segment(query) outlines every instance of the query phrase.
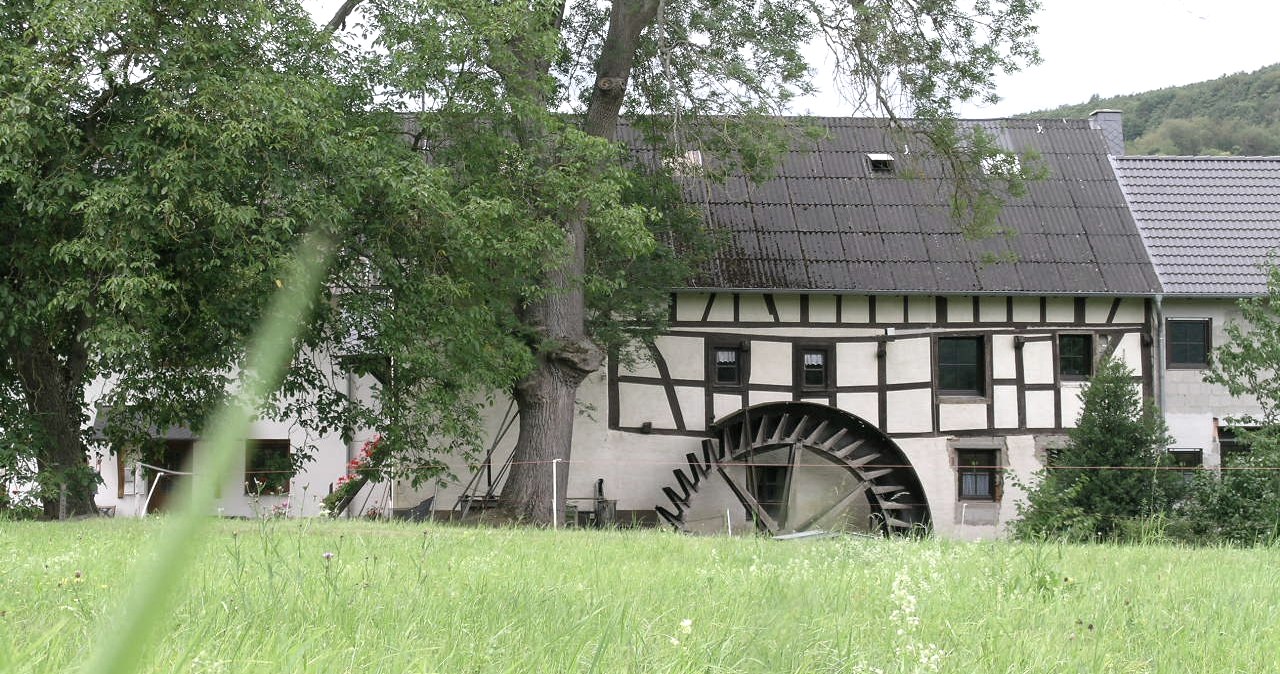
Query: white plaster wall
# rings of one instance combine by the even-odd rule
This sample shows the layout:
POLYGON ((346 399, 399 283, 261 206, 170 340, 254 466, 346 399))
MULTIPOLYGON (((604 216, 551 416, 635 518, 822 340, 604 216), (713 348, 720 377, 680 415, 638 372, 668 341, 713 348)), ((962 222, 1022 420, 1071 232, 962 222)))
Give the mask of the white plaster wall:
POLYGON ((775 391, 750 391, 749 396, 750 405, 756 405, 771 402, 789 401, 793 399, 792 393, 787 392, 775 391))
POLYGON ((722 418, 735 411, 742 408, 742 396, 738 394, 733 394, 715 393, 712 398, 713 406, 712 420, 717 420, 722 418))
POLYGON ((837 407, 859 417, 873 425, 878 427, 879 421, 878 393, 868 392, 854 392, 852 393, 837 393, 837 407))
POLYGON ((1016 386, 994 386, 993 391, 992 403, 994 407, 994 423, 997 428, 1016 428, 1018 424, 1018 395, 1016 386))
POLYGON ((739 296, 739 320, 742 322, 771 322, 774 320, 768 309, 762 295, 746 293, 739 296))
POLYGON ((1013 335, 992 335, 992 373, 994 379, 1014 379, 1017 373, 1016 366, 1016 353, 1013 335))
POLYGON ((836 381, 838 386, 853 386, 876 385, 878 377, 878 361, 876 355, 878 344, 871 342, 852 342, 836 344, 836 381))
POLYGON ((905 318, 903 311, 903 297, 899 295, 890 295, 876 297, 876 323, 888 323, 892 324, 904 322, 905 318))
POLYGON ((1048 297, 1046 303, 1046 320, 1050 323, 1073 323, 1075 314, 1074 309, 1074 299, 1069 297, 1048 297))
POLYGON ((889 384, 902 383, 932 382, 932 363, 931 340, 927 338, 896 339, 886 343, 886 378, 889 384))
POLYGON ((934 323, 936 320, 936 313, 935 298, 931 296, 910 296, 908 299, 908 317, 910 323, 934 323))
POLYGON ((1026 424, 1030 428, 1051 428, 1055 426, 1055 395, 1053 391, 1025 391, 1026 424))
POLYGON ((619 391, 619 421, 622 426, 637 427, 647 422, 652 424, 654 428, 667 429, 676 429, 665 389, 659 385, 620 383, 618 387, 619 391))
POLYGON ((732 293, 716 293, 715 298, 708 316, 708 320, 715 321, 730 321, 734 320, 734 299, 732 293))
POLYGON ((1140 375, 1145 371, 1142 354, 1141 336, 1136 333, 1129 333, 1122 336, 1114 354, 1115 359, 1129 367, 1135 374, 1140 375))
POLYGON ((1016 297, 1013 299, 1014 307, 1014 321, 1018 323, 1033 323, 1040 321, 1039 299, 1034 297, 1016 297))
POLYGON ((1007 302, 1005 297, 990 297, 984 296, 979 299, 979 322, 1005 322, 1007 319, 1007 302))
POLYGON ((987 428, 987 405, 979 403, 955 404, 939 404, 939 426, 941 431, 978 429, 987 428))
POLYGON ((705 430, 705 409, 706 405, 704 389, 700 387, 684 387, 676 386, 675 391, 687 430, 692 431, 700 431, 705 430))
POLYGON ((974 316, 971 296, 953 296, 948 298, 947 307, 947 318, 948 322, 957 322, 964 323, 975 322, 977 317, 974 316))
MULTIPOLYGON (((705 380, 705 373, 706 353, 703 339, 694 337, 670 336, 659 336, 654 342, 667 364, 670 375, 674 379, 697 380, 705 380)), ((655 367, 653 373, 647 376, 658 376, 655 367)))
POLYGON ((837 316, 838 295, 811 295, 809 301, 809 318, 811 322, 830 323, 835 323, 837 316))
POLYGON ((1000 525, 996 534, 1001 535, 1007 534, 1007 524, 1017 518, 1017 505, 1026 501, 1026 492, 1017 485, 1029 485, 1035 472, 1043 468, 1042 456, 1036 451, 1036 436, 1028 435, 1012 435, 1005 438, 1005 453, 1006 471, 1002 481, 1003 489, 1000 514, 1000 525))
POLYGON ((1083 382, 1064 382, 1061 386, 1061 402, 1062 408, 1061 412, 1062 426, 1068 428, 1073 428, 1077 425, 1080 414, 1083 408, 1083 401, 1081 397, 1086 386, 1083 382))
POLYGON ((792 323, 799 322, 801 318, 800 294, 775 294, 773 297, 775 306, 780 320, 785 323, 792 323))
POLYGON ((840 297, 841 307, 841 318, 843 322, 854 323, 865 323, 869 322, 869 301, 867 296, 857 295, 844 295, 840 297))
POLYGON ((932 430, 932 390, 927 388, 887 392, 886 402, 887 412, 887 434, 928 432, 932 430))
POLYGON ((701 320, 709 294, 710 293, 681 293, 676 295, 676 321, 696 321, 701 320))
POLYGON ((1121 300, 1121 304, 1114 319, 1113 323, 1126 323, 1139 324, 1145 322, 1145 303, 1143 299, 1135 298, 1127 298, 1121 300))
POLYGON ((1024 368, 1024 382, 1038 384, 1042 383, 1047 384, 1054 382, 1056 365, 1053 358, 1053 346, 1051 341, 1027 341, 1022 346, 1022 353, 1024 368))
POLYGON ((781 385, 790 386, 792 382, 793 365, 792 358, 792 345, 787 342, 774 342, 762 340, 752 340, 750 346, 750 383, 757 385, 781 385))

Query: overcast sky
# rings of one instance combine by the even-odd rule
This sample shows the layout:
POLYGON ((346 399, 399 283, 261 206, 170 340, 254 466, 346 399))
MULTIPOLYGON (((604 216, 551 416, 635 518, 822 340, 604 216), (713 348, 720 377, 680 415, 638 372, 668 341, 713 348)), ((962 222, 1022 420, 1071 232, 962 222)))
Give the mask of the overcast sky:
MULTIPOLYGON (((1269 0, 1043 0, 1037 19, 1042 64, 998 80, 998 92, 1003 100, 994 106, 965 105, 959 110, 964 117, 1000 117, 1086 101, 1095 93, 1106 97, 1207 80, 1280 62, 1280 3, 1269 0)), ((796 111, 824 115, 848 115, 851 108, 832 94, 804 102, 796 111)))

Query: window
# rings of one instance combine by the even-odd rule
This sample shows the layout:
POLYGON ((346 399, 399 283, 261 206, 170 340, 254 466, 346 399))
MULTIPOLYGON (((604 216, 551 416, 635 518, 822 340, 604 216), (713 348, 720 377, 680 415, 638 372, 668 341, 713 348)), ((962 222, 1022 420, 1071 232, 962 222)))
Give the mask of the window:
POLYGON ((726 387, 743 385, 745 378, 745 351, 739 346, 717 346, 712 349, 711 367, 712 373, 711 383, 716 386, 726 387))
POLYGON ((1059 336, 1059 374, 1062 379, 1083 379, 1093 375, 1093 336, 1088 334, 1064 334, 1059 336))
POLYGON ((1173 466, 1184 469, 1179 471, 1185 482, 1191 482, 1196 474, 1197 470, 1203 465, 1203 454, 1201 449, 1170 448, 1168 452, 1173 466))
MULTIPOLYGON (((1247 455, 1251 448, 1248 442, 1237 435, 1235 428, 1225 427, 1218 427, 1217 434, 1222 466, 1228 466, 1237 463, 1240 458, 1247 455)), ((1242 430, 1257 430, 1257 428, 1246 427, 1242 430)))
POLYGON ((247 457, 244 483, 246 494, 257 495, 287 495, 290 491, 290 481, 296 472, 291 454, 289 440, 249 440, 246 444, 247 457))
POLYGON ((940 337, 938 341, 938 388, 940 393, 947 395, 963 395, 982 396, 985 392, 985 347, 984 338, 980 336, 940 337))
POLYGON ((892 155, 885 153, 867 153, 867 159, 870 170, 873 175, 892 175, 894 172, 894 165, 895 161, 892 155))
POLYGON ((993 501, 998 500, 998 489, 1000 470, 997 450, 958 449, 957 454, 958 496, 959 500, 970 500, 993 501))
POLYGON ((1167 321, 1167 366, 1171 368, 1207 368, 1209 352, 1211 348, 1210 331, 1211 321, 1207 319, 1185 320, 1172 320, 1167 321))
POLYGON ((795 380, 801 390, 826 390, 830 388, 831 381, 830 356, 830 349, 825 347, 799 347, 796 351, 796 365, 795 380))

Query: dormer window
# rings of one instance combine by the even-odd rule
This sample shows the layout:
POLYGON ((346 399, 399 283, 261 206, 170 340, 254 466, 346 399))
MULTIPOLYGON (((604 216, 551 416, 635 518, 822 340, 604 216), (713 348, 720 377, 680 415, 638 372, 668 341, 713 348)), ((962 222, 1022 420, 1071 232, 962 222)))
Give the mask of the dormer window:
POLYGON ((871 173, 874 175, 892 175, 895 171, 895 159, 891 154, 883 153, 867 153, 867 158, 871 173))

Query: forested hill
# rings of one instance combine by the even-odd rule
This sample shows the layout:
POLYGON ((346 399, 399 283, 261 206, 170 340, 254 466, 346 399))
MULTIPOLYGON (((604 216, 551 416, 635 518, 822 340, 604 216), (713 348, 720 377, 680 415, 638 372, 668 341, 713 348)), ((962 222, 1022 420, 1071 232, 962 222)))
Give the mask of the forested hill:
POLYGON ((1122 110, 1127 152, 1137 154, 1186 155, 1280 155, 1280 63, 1249 73, 1240 73, 1198 83, 1109 98, 1094 97, 1085 103, 1019 115, 1032 118, 1081 118, 1098 109, 1122 110))

